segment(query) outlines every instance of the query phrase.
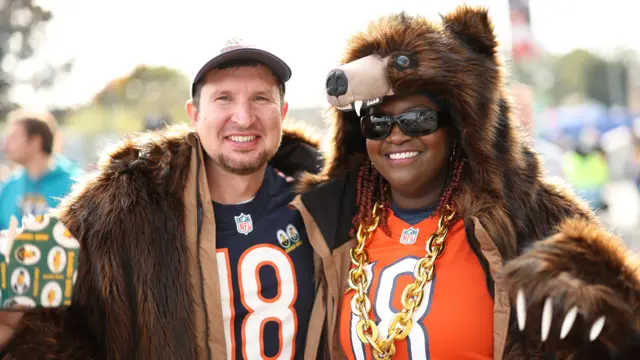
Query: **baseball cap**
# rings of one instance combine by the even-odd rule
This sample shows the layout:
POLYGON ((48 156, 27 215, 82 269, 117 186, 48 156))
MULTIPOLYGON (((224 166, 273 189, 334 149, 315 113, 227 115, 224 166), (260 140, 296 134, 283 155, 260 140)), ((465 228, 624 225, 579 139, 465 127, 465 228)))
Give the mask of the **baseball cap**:
POLYGON ((242 60, 251 60, 259 62, 263 64, 272 70, 284 88, 284 84, 289 80, 292 74, 290 67, 280 58, 272 53, 266 50, 253 45, 246 44, 242 39, 232 38, 226 42, 224 47, 220 51, 220 53, 212 58, 202 66, 193 79, 191 86, 191 97, 195 96, 194 95, 196 84, 202 80, 209 71, 231 61, 242 60))

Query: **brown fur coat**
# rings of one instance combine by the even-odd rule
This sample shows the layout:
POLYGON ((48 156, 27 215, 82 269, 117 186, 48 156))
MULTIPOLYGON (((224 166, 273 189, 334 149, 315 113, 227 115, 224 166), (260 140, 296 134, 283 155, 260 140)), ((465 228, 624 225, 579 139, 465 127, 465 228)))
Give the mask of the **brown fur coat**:
MULTIPOLYGON (((198 201, 199 194, 186 191, 191 175, 193 153, 200 146, 197 137, 184 128, 174 128, 159 132, 149 133, 124 141, 107 154, 98 171, 79 184, 72 195, 66 199, 60 209, 62 221, 81 243, 78 274, 71 308, 28 313, 14 337, 5 350, 10 359, 197 359, 206 343, 198 341, 195 305, 204 295, 202 288, 192 286, 193 264, 197 260, 187 242, 187 227, 196 227, 196 223, 187 221, 185 213, 190 205, 198 201)), ((298 127, 293 130, 285 130, 281 146, 271 164, 285 173, 295 176, 301 171, 317 172, 321 163, 318 140, 298 127)), ((221 333, 220 329, 208 329, 213 333, 221 333)), ((214 352, 212 359, 219 358, 214 352)))
MULTIPOLYGON (((487 10, 463 6, 442 17, 441 24, 403 14, 387 16, 371 24, 367 31, 357 34, 350 39, 342 64, 347 64, 373 54, 382 59, 382 69, 394 94, 401 95, 425 91, 442 95, 454 119, 454 125, 460 134, 459 142, 469 161, 462 182, 462 195, 456 199, 456 207, 468 224, 476 217, 484 227, 507 264, 498 282, 503 282, 513 300, 518 289, 523 289, 528 301, 527 336, 517 330, 513 320, 503 359, 539 359, 545 351, 563 358, 606 358, 596 349, 623 347, 627 338, 640 324, 640 271, 620 240, 605 231, 592 211, 566 187, 544 178, 539 157, 520 128, 507 91, 503 66, 497 51, 498 44, 487 10), (541 345, 539 328, 542 304, 548 295, 557 301, 550 341, 541 345), (570 336, 564 342, 556 341, 564 314, 574 305, 578 305, 581 316, 570 336), (596 345, 586 346, 584 339, 592 322, 600 315, 608 316, 606 326, 596 345), (394 60, 403 55, 410 60, 409 67, 397 66, 394 60)), ((352 111, 340 111, 334 106, 331 113, 331 144, 326 166, 321 175, 307 178, 307 188, 314 188, 359 167, 365 150, 357 115, 352 111)), ((361 79, 349 78, 349 86, 356 86, 361 79)))

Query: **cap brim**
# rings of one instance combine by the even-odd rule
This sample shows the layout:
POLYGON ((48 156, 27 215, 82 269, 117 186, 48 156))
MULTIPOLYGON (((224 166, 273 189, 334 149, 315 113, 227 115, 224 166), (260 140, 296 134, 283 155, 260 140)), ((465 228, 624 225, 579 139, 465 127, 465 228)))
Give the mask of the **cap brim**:
POLYGON ((272 70, 282 84, 286 83, 291 77, 292 73, 290 68, 283 60, 269 52, 255 48, 238 48, 223 53, 213 58, 200 69, 194 78, 191 89, 191 96, 193 97, 195 90, 195 85, 211 70, 231 61, 242 60, 253 60, 262 63, 272 70))

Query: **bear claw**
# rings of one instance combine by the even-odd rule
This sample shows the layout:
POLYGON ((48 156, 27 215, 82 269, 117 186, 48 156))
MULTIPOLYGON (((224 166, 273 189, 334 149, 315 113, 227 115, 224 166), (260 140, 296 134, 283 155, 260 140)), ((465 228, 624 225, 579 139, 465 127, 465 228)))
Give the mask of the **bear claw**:
MULTIPOLYGON (((541 319, 541 339, 544 343, 548 338, 553 318, 553 304, 551 298, 547 297, 544 303, 541 319)), ((526 323, 526 298, 523 290, 521 289, 517 292, 516 307, 516 313, 518 324, 520 331, 524 331, 526 323)), ((562 340, 567 336, 575 322, 578 312, 578 307, 574 305, 566 314, 562 323, 560 335, 560 339, 562 340)), ((589 332, 589 341, 591 342, 595 341, 602 332, 606 321, 606 316, 600 316, 592 325, 589 332)))
POLYGON ((574 306, 574 307, 570 309, 568 313, 566 314, 562 324, 560 338, 561 340, 565 338, 568 334, 577 316, 578 310, 577 306, 574 306))
POLYGON ((517 305, 516 305, 518 325, 520 331, 523 331, 525 327, 526 323, 526 300, 524 294, 524 290, 520 289, 517 294, 517 305))

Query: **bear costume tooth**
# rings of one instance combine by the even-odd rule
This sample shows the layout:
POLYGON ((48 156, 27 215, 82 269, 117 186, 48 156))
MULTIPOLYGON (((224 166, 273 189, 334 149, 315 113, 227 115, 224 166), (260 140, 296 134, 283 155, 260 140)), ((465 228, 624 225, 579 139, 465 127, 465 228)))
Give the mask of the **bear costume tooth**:
POLYGON ((355 110, 358 117, 360 116, 361 111, 361 107, 363 102, 358 100, 354 102, 354 110, 355 110))
POLYGON ((347 105, 336 107, 338 110, 343 111, 348 111, 353 110, 353 105, 351 104, 347 104, 347 105))

